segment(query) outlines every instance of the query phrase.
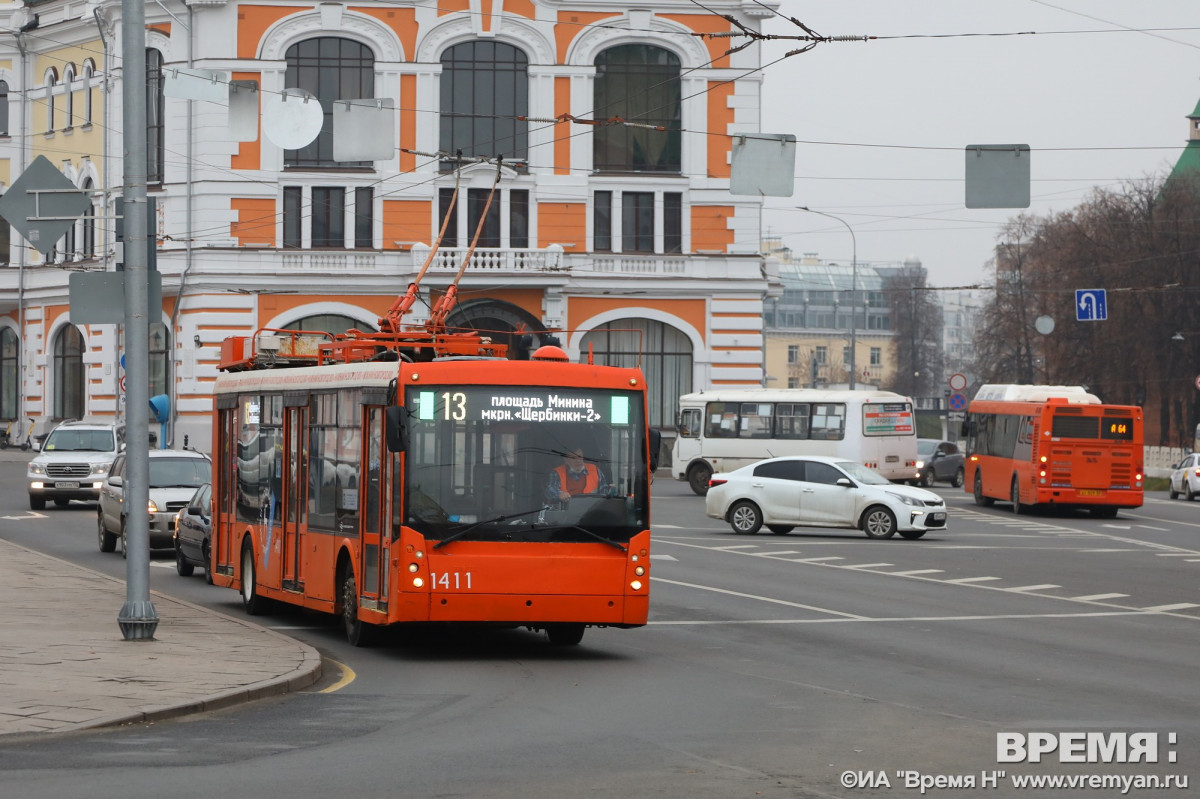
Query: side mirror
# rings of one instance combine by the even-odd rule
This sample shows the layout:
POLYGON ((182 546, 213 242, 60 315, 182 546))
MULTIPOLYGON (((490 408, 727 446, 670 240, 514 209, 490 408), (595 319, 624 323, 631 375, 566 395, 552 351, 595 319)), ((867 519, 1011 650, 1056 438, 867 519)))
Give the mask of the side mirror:
POLYGON ((848 478, 842 477, 844 478, 840 478, 836 481, 836 485, 848 488, 852 488, 854 485, 852 481, 848 478))
POLYGON ((386 444, 388 451, 393 453, 404 452, 407 448, 407 427, 405 423, 407 412, 405 408, 397 406, 389 406, 385 413, 385 430, 386 444))
POLYGON ((109 484, 113 486, 119 487, 123 485, 123 477, 119 475, 113 475, 108 478, 109 484))
POLYGON ((649 467, 651 472, 657 471, 659 463, 659 455, 661 447, 661 432, 656 429, 650 429, 649 434, 649 456, 650 462, 649 467))

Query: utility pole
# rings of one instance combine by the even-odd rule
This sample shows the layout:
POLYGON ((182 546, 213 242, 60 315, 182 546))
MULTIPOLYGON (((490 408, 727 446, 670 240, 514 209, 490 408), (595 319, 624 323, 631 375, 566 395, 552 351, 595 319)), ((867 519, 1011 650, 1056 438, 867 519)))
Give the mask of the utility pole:
POLYGON ((147 157, 145 26, 145 10, 143 0, 122 0, 122 33, 121 37, 124 167, 123 205, 125 240, 125 343, 127 387, 126 402, 126 477, 124 502, 127 508, 125 541, 127 597, 117 619, 125 640, 152 640, 159 620, 149 596, 148 434, 149 408, 147 233, 148 229, 146 179, 147 157))

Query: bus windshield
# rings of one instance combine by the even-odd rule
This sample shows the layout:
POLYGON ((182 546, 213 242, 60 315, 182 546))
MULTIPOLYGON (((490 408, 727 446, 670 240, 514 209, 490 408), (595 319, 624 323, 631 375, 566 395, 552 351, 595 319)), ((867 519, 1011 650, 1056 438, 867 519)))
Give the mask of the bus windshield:
POLYGON ((536 386, 408 386, 406 389, 407 435, 404 496, 406 524, 439 546, 452 546, 455 541, 527 542, 598 542, 620 545, 647 528, 649 509, 645 433, 641 395, 635 392, 536 386))

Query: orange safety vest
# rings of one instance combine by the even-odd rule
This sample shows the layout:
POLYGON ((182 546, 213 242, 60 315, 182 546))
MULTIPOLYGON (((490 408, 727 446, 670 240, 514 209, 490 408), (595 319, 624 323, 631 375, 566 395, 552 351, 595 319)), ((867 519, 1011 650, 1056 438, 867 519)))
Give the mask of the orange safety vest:
POLYGON ((592 464, 585 464, 584 473, 580 478, 572 478, 564 464, 554 468, 559 478, 560 487, 571 495, 595 493, 599 488, 599 470, 592 464))

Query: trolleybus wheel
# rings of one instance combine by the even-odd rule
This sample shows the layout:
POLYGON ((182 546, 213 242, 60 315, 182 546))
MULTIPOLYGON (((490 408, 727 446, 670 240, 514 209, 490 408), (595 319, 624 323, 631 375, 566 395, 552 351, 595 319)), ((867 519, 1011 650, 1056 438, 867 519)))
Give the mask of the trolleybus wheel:
POLYGON ((256 569, 253 550, 249 538, 245 540, 241 552, 241 568, 240 572, 241 584, 241 595, 246 612, 250 615, 262 615, 267 611, 268 600, 257 593, 256 578, 256 569))
POLYGON ((687 475, 689 485, 695 494, 702 496, 706 495, 708 488, 708 483, 712 475, 712 469, 706 464, 701 463, 695 465, 690 468, 687 475))
POLYGON ((994 498, 983 496, 981 471, 977 470, 975 476, 973 486, 973 493, 974 501, 977 506, 988 507, 994 503, 994 498))
POLYGON ((585 627, 584 623, 559 623, 546 626, 546 630, 550 643, 557 646, 569 646, 579 644, 584 634, 585 627))
POLYGON ((890 510, 882 506, 872 506, 863 514, 861 528, 869 538, 878 539, 890 538, 896 533, 897 525, 895 517, 890 510))
POLYGON ((342 580, 340 581, 342 606, 341 616, 346 637, 350 644, 357 647, 367 646, 372 642, 374 626, 363 622, 358 616, 358 597, 353 568, 346 564, 342 580))

